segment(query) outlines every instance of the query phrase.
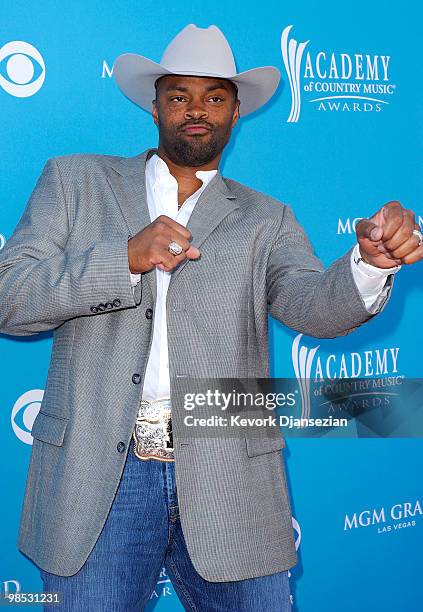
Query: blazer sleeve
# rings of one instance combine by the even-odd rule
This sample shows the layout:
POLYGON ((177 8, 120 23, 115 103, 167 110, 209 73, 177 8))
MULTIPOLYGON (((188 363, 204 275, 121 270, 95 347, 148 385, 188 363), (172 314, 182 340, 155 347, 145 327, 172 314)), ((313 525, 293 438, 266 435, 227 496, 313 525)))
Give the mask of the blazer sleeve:
POLYGON ((321 260, 315 256, 310 242, 303 229, 296 219, 290 207, 285 204, 280 225, 269 256, 266 275, 267 299, 271 316, 293 329, 307 335, 322 338, 329 338, 346 335, 382 311, 390 296, 395 275, 388 276, 386 293, 377 313, 369 313, 354 280, 350 261, 352 248, 325 270, 321 260))
POLYGON ((46 163, 17 226, 0 254, 0 332, 12 335, 32 335, 56 328, 69 319, 82 316, 94 316, 101 313, 138 306, 141 288, 135 296, 131 286, 128 262, 128 236, 96 242, 85 250, 78 251, 67 248, 67 240, 71 230, 59 168, 55 158, 50 158, 46 163))

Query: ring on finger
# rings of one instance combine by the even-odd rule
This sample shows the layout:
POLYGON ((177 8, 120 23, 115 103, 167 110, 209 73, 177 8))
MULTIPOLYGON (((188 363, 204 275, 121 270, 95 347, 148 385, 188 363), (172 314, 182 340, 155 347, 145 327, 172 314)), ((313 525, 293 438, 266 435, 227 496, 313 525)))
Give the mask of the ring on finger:
POLYGON ((182 253, 183 249, 177 242, 173 241, 171 241, 168 246, 168 250, 171 254, 176 256, 182 253))
POLYGON ((423 236, 422 232, 416 229, 414 229, 412 233, 417 237, 418 237, 419 241, 418 247, 419 245, 420 247, 423 243, 423 236))

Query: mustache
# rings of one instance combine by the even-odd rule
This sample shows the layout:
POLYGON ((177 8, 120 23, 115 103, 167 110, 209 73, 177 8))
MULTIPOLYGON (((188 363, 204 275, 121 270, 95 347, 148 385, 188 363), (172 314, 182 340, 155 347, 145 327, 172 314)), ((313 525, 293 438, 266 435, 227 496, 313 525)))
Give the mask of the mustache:
POLYGON ((203 120, 198 120, 200 121, 192 121, 184 123, 179 126, 179 130, 182 130, 188 127, 198 126, 202 126, 206 127, 211 130, 214 130, 214 126, 208 122, 203 120))

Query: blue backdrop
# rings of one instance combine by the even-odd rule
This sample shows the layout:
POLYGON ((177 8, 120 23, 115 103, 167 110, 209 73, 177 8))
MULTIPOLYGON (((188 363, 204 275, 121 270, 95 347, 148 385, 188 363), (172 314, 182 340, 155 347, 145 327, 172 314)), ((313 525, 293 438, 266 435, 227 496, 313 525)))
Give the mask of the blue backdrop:
MULTIPOLYGON (((269 105, 238 123, 223 157, 222 174, 290 204, 326 266, 354 243, 354 224, 359 217, 369 216, 390 199, 414 209, 422 226, 422 124, 420 120, 422 82, 420 66, 421 16, 417 4, 357 0, 353 3, 303 1, 290 4, 272 0, 260 5, 248 1, 206 5, 196 0, 185 4, 144 0, 52 2, 32 3, 16 0, 3 10, 0 25, 1 190, 0 205, 0 249, 10 236, 48 157, 72 153, 102 153, 131 156, 157 144, 157 131, 150 116, 123 97, 112 79, 113 60, 123 52, 136 52, 158 61, 166 45, 188 22, 204 28, 214 23, 224 32, 234 51, 239 71, 262 65, 278 65, 284 82, 269 105)), ((422 447, 420 439, 287 440, 286 458, 300 562, 292 572, 291 585, 296 609, 302 612, 423 610, 421 579, 422 545, 422 447)), ((51 335, 27 338, 0 337, 2 482, 0 590, 40 591, 42 587, 37 568, 16 550, 18 522, 31 447, 31 427, 42 398, 51 348, 51 335)), ((293 376, 298 347, 315 348, 311 372, 330 364, 332 377, 344 374, 361 365, 360 377, 372 376, 379 362, 385 375, 421 376, 418 305, 422 296, 422 264, 403 268, 396 278, 392 298, 382 314, 347 338, 319 340, 295 334, 274 321, 271 325, 272 376, 293 376)), ((164 569, 152 598, 157 610, 182 610, 164 569)))

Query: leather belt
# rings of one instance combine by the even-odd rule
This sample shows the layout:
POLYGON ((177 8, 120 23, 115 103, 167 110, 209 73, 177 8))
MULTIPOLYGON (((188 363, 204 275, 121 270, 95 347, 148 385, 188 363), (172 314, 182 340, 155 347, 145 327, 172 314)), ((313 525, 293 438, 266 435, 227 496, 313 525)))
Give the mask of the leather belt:
POLYGON ((135 426, 133 432, 134 445, 133 449, 136 457, 142 460, 154 459, 162 461, 174 461, 174 454, 171 415, 171 407, 170 398, 155 400, 141 400, 138 411, 135 426))

